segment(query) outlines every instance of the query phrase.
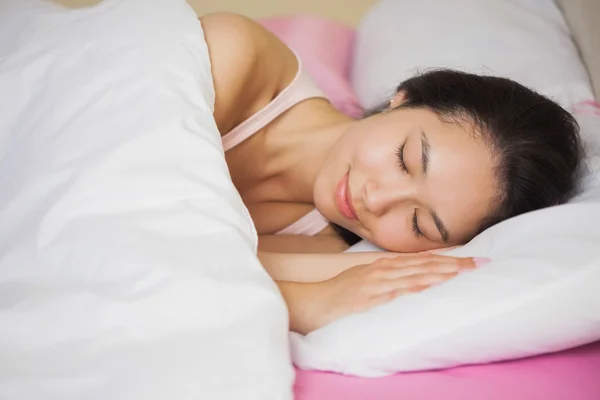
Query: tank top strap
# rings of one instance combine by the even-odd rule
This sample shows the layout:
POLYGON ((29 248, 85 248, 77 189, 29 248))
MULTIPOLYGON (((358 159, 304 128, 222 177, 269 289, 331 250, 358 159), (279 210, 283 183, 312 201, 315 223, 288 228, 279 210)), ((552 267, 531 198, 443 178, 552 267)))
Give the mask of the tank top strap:
POLYGON ((292 82, 275 97, 269 104, 233 129, 222 137, 222 143, 224 151, 228 151, 241 143, 253 135, 290 108, 304 100, 312 98, 326 98, 324 94, 314 83, 309 75, 304 69, 301 60, 295 51, 294 53, 298 62, 298 71, 292 82))
POLYGON ((329 225, 329 221, 324 218, 316 208, 311 211, 287 227, 275 233, 277 234, 298 235, 303 235, 312 236, 317 234, 329 225))

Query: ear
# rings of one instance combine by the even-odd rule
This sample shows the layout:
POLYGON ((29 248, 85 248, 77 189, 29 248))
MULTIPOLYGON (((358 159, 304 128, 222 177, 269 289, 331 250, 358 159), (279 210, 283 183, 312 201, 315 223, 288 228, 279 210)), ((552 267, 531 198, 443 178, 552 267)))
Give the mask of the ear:
POLYGON ((390 100, 388 104, 388 109, 390 110, 395 108, 399 106, 405 102, 406 98, 404 92, 397 92, 390 100))

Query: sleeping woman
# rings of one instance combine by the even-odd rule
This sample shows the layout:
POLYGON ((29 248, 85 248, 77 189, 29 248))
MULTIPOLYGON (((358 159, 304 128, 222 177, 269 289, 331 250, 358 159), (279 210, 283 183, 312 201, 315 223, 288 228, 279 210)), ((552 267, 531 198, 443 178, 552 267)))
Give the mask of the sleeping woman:
POLYGON ((483 76, 448 70, 433 70, 400 83, 388 104, 357 121, 337 111, 312 82, 292 50, 254 21, 235 14, 213 14, 201 18, 210 56, 216 94, 214 116, 220 132, 231 177, 249 211, 259 236, 259 258, 284 295, 290 314, 290 328, 304 334, 345 315, 361 311, 445 281, 487 260, 441 256, 431 250, 463 244, 485 229, 507 218, 566 201, 576 185, 576 174, 582 153, 577 123, 570 114, 554 102, 509 79, 483 76), (389 252, 342 253, 351 245, 363 238, 389 252))

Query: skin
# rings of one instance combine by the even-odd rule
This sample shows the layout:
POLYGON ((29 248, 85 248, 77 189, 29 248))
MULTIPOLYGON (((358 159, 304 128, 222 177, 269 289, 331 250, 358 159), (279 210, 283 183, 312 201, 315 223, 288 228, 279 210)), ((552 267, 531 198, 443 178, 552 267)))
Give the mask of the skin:
MULTIPOLYGON (((470 123, 446 123, 430 110, 394 108, 403 104, 403 93, 397 93, 390 111, 362 120, 354 120, 335 110, 329 102, 320 98, 308 99, 292 107, 225 155, 233 182, 249 211, 260 237, 258 256, 273 279, 277 282, 289 308, 291 329, 306 333, 345 315, 365 310, 402 295, 410 294, 449 280, 462 270, 471 270, 476 260, 425 254, 400 254, 444 247, 465 242, 471 237, 496 196, 492 154, 470 123), (374 253, 334 254, 346 249, 347 245, 328 227, 314 237, 273 235, 315 207, 329 220, 350 230, 381 247, 398 253, 374 253), (345 217, 336 206, 335 195, 339 182, 346 177, 358 220, 345 217), (438 215, 448 234, 444 240, 430 214, 430 209, 438 215), (425 136, 428 146, 427 173, 422 170, 422 148, 425 136), (415 209, 420 234, 415 234, 412 223, 415 209), (405 171, 397 154, 402 143, 405 171)), ((215 91, 214 117, 221 134, 225 134, 264 107, 289 85, 296 75, 298 66, 295 56, 285 45, 255 22, 235 14, 215 14, 201 18, 210 57, 215 91)))
POLYGON ((329 220, 386 249, 399 252, 414 252, 464 243, 474 235, 480 220, 489 213, 491 200, 496 194, 493 164, 490 151, 469 123, 459 124, 443 121, 433 112, 423 109, 394 110, 359 121, 348 129, 329 151, 314 185, 314 199, 319 211, 329 220), (336 186, 347 172, 349 189, 358 220, 346 218, 337 207, 333 194, 336 186), (437 227, 431 213, 435 213, 444 227, 441 231, 437 227), (417 233, 413 228, 413 219, 416 211, 417 233), (423 168, 424 158, 428 159, 425 172, 423 168), (403 144, 402 158, 397 154, 403 144), (428 156, 422 154, 425 147, 428 156))

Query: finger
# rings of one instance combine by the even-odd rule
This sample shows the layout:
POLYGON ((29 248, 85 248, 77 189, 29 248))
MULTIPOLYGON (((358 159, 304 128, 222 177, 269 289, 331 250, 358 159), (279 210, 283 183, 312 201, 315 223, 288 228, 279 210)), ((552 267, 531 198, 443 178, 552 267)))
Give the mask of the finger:
POLYGON ((426 254, 414 257, 415 262, 420 260, 424 262, 431 261, 431 262, 450 263, 457 263, 463 265, 472 265, 474 261, 474 257, 457 257, 438 254, 426 254))
POLYGON ((435 265, 454 265, 460 268, 474 268, 476 265, 476 260, 470 257, 464 258, 446 256, 436 255, 422 255, 403 258, 395 258, 387 260, 378 264, 381 266, 385 266, 399 268, 403 268, 417 266, 429 267, 435 265))
POLYGON ((462 267, 474 267, 479 266, 491 261, 489 258, 483 257, 457 257, 435 254, 426 256, 427 258, 422 260, 434 261, 442 263, 455 263, 462 267))
POLYGON ((398 278, 396 279, 382 280, 375 285, 370 286, 368 292, 370 296, 377 296, 392 292, 399 290, 403 291, 412 290, 416 287, 423 286, 428 286, 441 283, 451 279, 458 275, 458 271, 453 273, 444 273, 428 274, 424 275, 422 274, 398 278))
POLYGON ((404 278, 397 279, 397 282, 407 288, 413 288, 423 286, 429 286, 439 284, 447 281, 457 276, 459 273, 449 273, 445 274, 436 274, 416 275, 404 278))
POLYGON ((407 290, 406 294, 411 294, 421 292, 432 287, 434 285, 421 285, 419 286, 415 286, 407 290))
POLYGON ((368 308, 374 307, 388 302, 393 300, 399 297, 416 293, 421 292, 431 287, 431 285, 424 285, 420 286, 416 286, 409 288, 400 288, 378 295, 374 296, 370 298, 368 308))
MULTIPOLYGON (((491 259, 487 257, 457 257, 438 254, 431 254, 427 255, 420 255, 420 257, 424 257, 432 261, 436 260, 441 261, 451 261, 453 260, 460 263, 462 265, 470 265, 475 264, 478 266, 485 264, 491 261, 491 259)), ((418 260, 419 256, 416 257, 418 260)))
POLYGON ((435 263, 427 263, 425 264, 408 266, 398 267, 390 267, 382 268, 377 277, 384 280, 393 280, 412 276, 428 274, 446 274, 457 273, 466 268, 454 263, 447 264, 435 263))

